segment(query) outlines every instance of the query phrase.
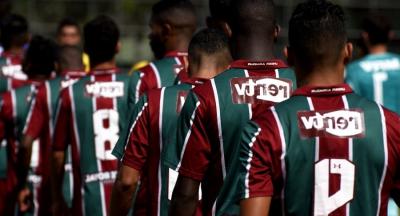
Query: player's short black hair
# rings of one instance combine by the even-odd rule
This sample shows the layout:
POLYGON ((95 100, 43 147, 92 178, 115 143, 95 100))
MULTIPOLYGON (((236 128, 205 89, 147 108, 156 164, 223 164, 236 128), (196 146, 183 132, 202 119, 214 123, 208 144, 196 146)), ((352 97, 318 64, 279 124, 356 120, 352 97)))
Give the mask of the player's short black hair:
POLYGON ((340 56, 340 54, 347 41, 347 37, 345 25, 345 15, 343 10, 340 6, 325 0, 312 0, 298 5, 293 12, 289 22, 289 46, 295 53, 302 63, 308 66, 319 65, 336 64, 340 56))
POLYGON ((78 70, 83 69, 82 54, 82 49, 77 46, 66 45, 59 47, 57 51, 57 62, 62 70, 78 70))
POLYGON ((120 32, 116 23, 109 16, 101 15, 89 22, 84 26, 84 51, 89 55, 91 63, 93 65, 107 61, 108 61, 114 58, 116 51, 116 47, 118 43, 120 35, 120 32))
POLYGON ((369 42, 371 45, 382 44, 387 44, 389 41, 389 34, 392 28, 390 21, 384 16, 380 14, 374 13, 372 13, 367 17, 363 19, 362 26, 363 30, 368 33, 369 38, 369 42))
POLYGON ((50 75, 52 71, 54 71, 56 56, 56 47, 54 42, 49 39, 43 37, 38 35, 32 37, 30 44, 26 52, 24 62, 23 64, 24 68, 24 72, 31 76, 37 74, 46 75, 46 76, 50 75))
POLYGON ((27 20, 24 17, 20 15, 15 14, 11 14, 7 16, 1 21, 1 31, 0 42, 4 49, 6 50, 10 48, 14 45, 17 46, 21 47, 27 42, 28 38, 28 29, 29 29, 27 20))
POLYGON ((156 22, 169 24, 179 30, 186 33, 191 37, 196 28, 197 22, 196 14, 194 6, 190 0, 161 0, 152 6, 152 14, 153 18, 156 22))
POLYGON ((62 32, 63 28, 67 26, 71 26, 75 27, 79 32, 80 30, 80 28, 78 22, 74 19, 70 17, 67 17, 63 19, 58 23, 57 30, 57 35, 58 35, 62 32))
POLYGON ((214 18, 220 19, 226 21, 228 20, 229 16, 230 0, 209 0, 209 5, 210 15, 214 18))
MULTIPOLYGON (((214 55, 223 54, 224 57, 227 52, 229 56, 229 45, 227 36, 219 30, 210 28, 208 28, 200 31, 194 35, 189 45, 188 52, 189 60, 200 64, 202 54, 203 55, 214 55)), ((193 74, 188 74, 191 76, 193 74)))
POLYGON ((240 34, 244 35, 249 34, 255 35, 253 34, 261 33, 263 37, 265 33, 273 33, 275 29, 276 25, 275 9, 275 5, 273 0, 231 0, 230 5, 230 13, 228 22, 234 34, 240 34))

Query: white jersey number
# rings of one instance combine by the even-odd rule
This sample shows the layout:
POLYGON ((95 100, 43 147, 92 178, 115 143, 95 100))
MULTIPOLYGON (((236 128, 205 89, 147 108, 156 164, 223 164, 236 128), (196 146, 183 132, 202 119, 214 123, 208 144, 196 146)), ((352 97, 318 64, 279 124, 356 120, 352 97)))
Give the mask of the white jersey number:
POLYGON ((337 209, 341 207, 353 199, 354 193, 355 169, 354 164, 347 160, 343 159, 324 159, 315 164, 315 172, 314 199, 314 216, 321 216, 328 215, 337 209), (329 174, 338 174, 341 176, 340 181, 340 190, 330 196, 329 193, 329 174))
POLYGON ((103 109, 96 111, 93 115, 93 122, 95 137, 95 141, 96 157, 100 160, 114 160, 116 159, 111 153, 118 140, 119 136, 119 115, 117 111, 110 109, 103 109), (108 121, 108 124, 104 123, 108 121))
POLYGON ((377 72, 372 75, 373 77, 374 94, 374 98, 376 102, 382 105, 383 105, 384 100, 383 99, 383 83, 388 80, 388 76, 387 73, 383 72, 377 72))

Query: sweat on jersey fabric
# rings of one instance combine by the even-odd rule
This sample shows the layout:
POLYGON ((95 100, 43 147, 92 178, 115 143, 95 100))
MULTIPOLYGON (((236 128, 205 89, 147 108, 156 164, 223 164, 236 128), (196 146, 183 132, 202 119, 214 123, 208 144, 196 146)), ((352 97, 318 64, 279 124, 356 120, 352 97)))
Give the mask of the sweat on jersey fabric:
MULTIPOLYGON (((24 135, 29 136, 35 140, 37 140, 33 145, 31 159, 34 160, 38 160, 41 168, 39 176, 47 182, 50 177, 51 163, 51 155, 52 141, 54 126, 54 118, 56 111, 58 99, 61 90, 73 84, 80 78, 86 75, 86 72, 82 71, 66 71, 60 76, 54 79, 46 81, 38 89, 35 97, 32 103, 26 123, 24 135)), ((70 167, 71 166, 69 161, 65 166, 70 169, 66 170, 64 185, 65 199, 70 207, 72 196, 72 175, 70 167)), ((49 206, 48 203, 34 203, 36 209, 42 205, 49 206)), ((48 190, 50 187, 42 187, 43 190, 48 190)), ((67 157, 69 159, 69 153, 67 157)))
POLYGON ((286 215, 315 215, 386 216, 389 196, 393 196, 399 202, 400 133, 398 129, 400 125, 399 116, 377 104, 354 93, 347 84, 342 85, 322 87, 303 87, 295 91, 290 99, 271 108, 259 106, 254 117, 243 130, 240 158, 241 164, 238 175, 240 175, 239 194, 241 199, 257 197, 272 196, 273 200, 270 215, 280 215, 283 210, 286 215))
POLYGON ((110 203, 111 191, 117 172, 118 160, 111 153, 119 137, 121 128, 124 128, 128 117, 127 111, 128 105, 128 98, 127 94, 130 80, 128 75, 124 73, 119 73, 117 69, 92 71, 88 76, 81 79, 74 84, 62 90, 55 121, 54 140, 53 151, 65 151, 69 145, 71 146, 73 181, 74 185, 73 188, 72 215, 107 215, 108 207, 110 203))
MULTIPOLYGON (((141 173, 141 182, 138 193, 135 199, 135 210, 144 206, 148 215, 156 216, 159 215, 168 215, 169 202, 176 179, 177 174, 162 163, 164 147, 167 143, 172 143, 175 138, 178 116, 186 98, 188 91, 197 85, 203 84, 205 80, 199 79, 190 79, 184 81, 179 85, 152 90, 143 95, 135 106, 134 113, 131 118, 129 134, 119 141, 113 151, 114 155, 121 159, 123 164, 137 170, 141 173)), ((143 212, 138 213, 134 212, 134 215, 141 215, 143 212)))
POLYGON ((188 95, 178 121, 177 139, 176 143, 169 143, 166 147, 165 163, 181 175, 202 182, 202 211, 203 215, 239 214, 239 208, 235 201, 235 191, 232 186, 238 181, 237 177, 231 174, 238 164, 240 137, 242 128, 252 115, 251 109, 252 105, 263 103, 271 105, 275 102, 279 102, 290 98, 292 86, 295 82, 295 77, 293 71, 288 69, 286 65, 280 60, 261 61, 251 61, 239 60, 232 63, 229 69, 204 84, 193 89, 188 95))
POLYGON ((351 85, 354 91, 362 96, 375 101, 389 109, 399 114, 400 114, 400 93, 399 89, 400 79, 400 56, 392 53, 384 53, 380 54, 371 54, 353 62, 346 67, 346 82, 351 85))

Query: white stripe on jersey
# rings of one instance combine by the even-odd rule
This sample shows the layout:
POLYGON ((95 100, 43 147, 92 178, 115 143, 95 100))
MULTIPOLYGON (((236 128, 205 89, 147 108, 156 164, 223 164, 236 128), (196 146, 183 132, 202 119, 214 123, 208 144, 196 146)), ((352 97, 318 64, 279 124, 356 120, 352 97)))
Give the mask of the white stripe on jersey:
MULTIPOLYGON (((32 100, 32 101, 29 107, 29 111, 27 117, 25 121, 25 124, 23 130, 23 134, 26 134, 26 130, 28 129, 28 126, 31 121, 33 110, 36 103, 37 97, 35 96, 32 100)), ((31 86, 31 95, 33 92, 35 87, 33 86, 31 86)))
MULTIPOLYGON (((320 143, 320 139, 317 135, 315 138, 315 162, 319 161, 319 151, 320 143)), ((315 110, 311 97, 307 97, 307 99, 310 111, 315 111, 315 110)))
POLYGON ((51 91, 50 86, 48 80, 47 82, 46 80, 45 85, 47 96, 47 101, 49 116, 49 128, 50 138, 52 138, 54 133, 53 117, 53 113, 51 105, 51 91))
POLYGON ((252 150, 255 140, 256 142, 257 137, 261 131, 261 130, 262 129, 258 128, 257 132, 255 132, 250 142, 249 144, 248 142, 249 150, 248 157, 247 161, 248 163, 246 167, 247 173, 246 171, 245 184, 245 196, 244 198, 246 199, 250 197, 249 190, 249 178, 251 166, 251 164, 253 157, 253 150, 252 150))
MULTIPOLYGON (((286 151, 286 142, 283 130, 282 125, 280 121, 277 113, 274 106, 270 108, 272 112, 279 130, 279 132, 281 143, 282 152, 280 157, 281 163, 282 174, 283 182, 287 181, 286 180, 286 165, 285 161, 286 151)), ((284 199, 285 195, 284 190, 285 192, 285 188, 283 185, 281 193, 281 198, 282 214, 285 215, 285 206, 284 199)))
MULTIPOLYGON (((250 120, 252 117, 252 105, 250 102, 248 105, 249 117, 250 120)), ((249 77, 249 73, 247 69, 245 69, 244 72, 245 73, 245 77, 249 78, 247 77, 249 77)))
POLYGON ((161 91, 159 109, 159 139, 160 157, 158 171, 158 196, 157 201, 158 199, 157 210, 157 215, 160 216, 160 210, 161 212, 160 206, 161 198, 162 180, 161 174, 162 166, 161 154, 163 149, 163 145, 162 128, 163 107, 164 99, 165 87, 161 89, 161 91))
POLYGON ((381 202, 381 195, 384 182, 386 175, 388 163, 388 159, 387 140, 387 135, 386 120, 383 109, 381 105, 377 103, 377 105, 379 108, 380 113, 381 117, 382 130, 384 149, 385 159, 384 164, 384 168, 382 172, 382 175, 379 187, 378 196, 378 202, 377 211, 376 215, 379 216, 380 214, 381 202))
POLYGON ((154 73, 156 77, 157 83, 157 88, 161 88, 161 81, 160 74, 157 68, 154 64, 155 63, 150 63, 151 68, 152 68, 154 73))
MULTIPOLYGON (((348 138, 348 148, 349 160, 352 161, 353 159, 353 138, 348 138)), ((349 109, 349 105, 348 103, 347 96, 345 95, 343 95, 342 98, 344 104, 344 108, 347 110, 349 109)), ((346 206, 346 216, 349 216, 350 214, 350 203, 347 203, 346 206)))

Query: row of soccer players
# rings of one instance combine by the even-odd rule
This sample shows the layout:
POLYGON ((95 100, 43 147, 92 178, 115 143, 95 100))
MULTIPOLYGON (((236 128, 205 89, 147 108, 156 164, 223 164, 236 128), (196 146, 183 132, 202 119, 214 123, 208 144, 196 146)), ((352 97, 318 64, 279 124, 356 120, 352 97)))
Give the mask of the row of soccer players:
MULTIPOLYGON (((9 149, 19 141, 16 159, 10 150, 5 185, 19 191, 19 211, 37 214, 49 214, 51 206, 55 214, 64 214, 69 207, 74 215, 88 214, 106 215, 109 207, 112 215, 125 215, 131 208, 135 215, 167 215, 170 208, 170 215, 227 215, 239 214, 238 200, 242 199, 241 208, 242 215, 264 215, 268 212, 272 196, 272 215, 282 210, 290 214, 304 214, 327 215, 331 213, 358 215, 385 215, 389 193, 396 199, 398 152, 398 117, 380 106, 352 93, 351 88, 343 83, 343 71, 351 56, 352 46, 347 43, 343 10, 338 6, 322 0, 304 3, 297 6, 289 23, 289 46, 287 50, 288 62, 295 70, 299 87, 289 99, 292 88, 296 83, 294 74, 282 61, 273 59, 273 45, 278 33, 272 0, 249 1, 235 0, 228 5, 223 1, 210 1, 211 16, 208 20, 209 26, 223 30, 228 37, 213 30, 203 30, 190 39, 197 26, 193 5, 187 1, 162 1, 153 6, 151 24, 151 46, 158 59, 132 75, 117 72, 114 57, 119 49, 119 31, 112 19, 102 16, 88 23, 84 28, 85 49, 91 60, 91 74, 75 82, 68 78, 78 75, 73 71, 41 84, 34 83, 3 95, 2 111, 16 109, 4 115, 4 131, 11 127, 12 131, 6 133, 9 149), (72 176, 63 180, 66 162, 71 162, 72 176), (111 152, 123 162, 117 174, 117 161, 111 152), (70 190, 61 190, 69 181, 74 183, 70 190), (209 81, 205 81, 228 67, 230 68, 209 81), (200 184, 203 190, 200 203, 198 189, 200 184), (272 103, 286 101, 270 109, 272 103), (168 88, 175 82, 182 83, 168 88), (230 52, 235 61, 231 63, 230 52), (19 179, 12 182, 13 175, 19 179), (111 189, 117 175, 112 194, 111 189), (368 209, 362 203, 369 203, 368 209), (28 199, 33 193, 33 200, 28 199)), ((34 38, 27 52, 26 65, 29 66, 29 56, 33 56, 31 65, 42 66, 51 59, 51 48, 44 39, 34 38), (50 56, 28 54, 37 50, 50 56)), ((33 75, 28 71, 51 71, 50 67, 30 69, 25 69, 30 80, 38 80, 41 75, 33 75)))

